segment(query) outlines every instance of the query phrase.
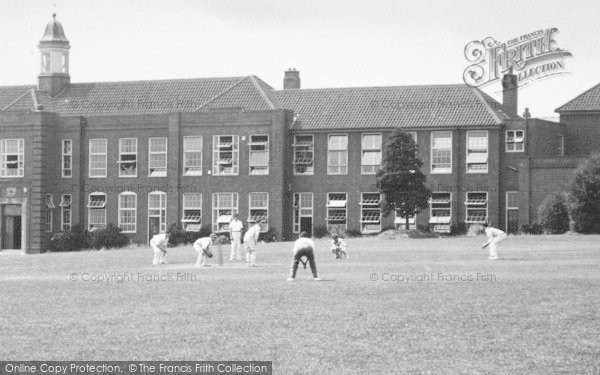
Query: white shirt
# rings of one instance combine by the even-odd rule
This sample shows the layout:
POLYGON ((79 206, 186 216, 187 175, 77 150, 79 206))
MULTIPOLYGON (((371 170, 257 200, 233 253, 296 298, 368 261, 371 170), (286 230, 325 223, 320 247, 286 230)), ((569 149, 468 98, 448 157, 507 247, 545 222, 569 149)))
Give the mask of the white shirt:
POLYGON ((336 243, 332 238, 332 248, 339 249, 346 252, 347 246, 344 240, 340 238, 338 238, 338 242, 336 243))
POLYGON ((485 229, 485 233, 489 240, 499 237, 505 235, 505 232, 499 229, 492 227, 488 227, 485 229))
POLYGON ((166 246, 168 241, 168 237, 166 233, 160 233, 155 235, 154 235, 150 241, 150 244, 156 246, 166 246))
POLYGON ((232 220, 229 225, 229 227, 230 231, 235 232, 241 232, 243 225, 242 221, 238 220, 232 220))
POLYGON ((297 239, 294 244, 293 251, 294 254, 303 249, 310 248, 314 250, 315 245, 313 240, 309 238, 304 237, 300 237, 302 238, 297 239))
POLYGON ((243 240, 248 243, 252 244, 256 244, 258 241, 260 233, 261 228, 259 224, 257 224, 259 223, 255 224, 251 227, 248 230, 245 234, 243 240))
POLYGON ((198 238, 194 243, 194 246, 198 246, 202 249, 205 250, 209 248, 211 246, 212 242, 211 238, 209 237, 198 238))

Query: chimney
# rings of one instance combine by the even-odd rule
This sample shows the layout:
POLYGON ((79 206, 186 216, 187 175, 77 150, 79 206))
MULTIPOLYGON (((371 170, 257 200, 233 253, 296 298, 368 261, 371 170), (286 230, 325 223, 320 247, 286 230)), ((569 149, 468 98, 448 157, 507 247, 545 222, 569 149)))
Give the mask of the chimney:
POLYGON ((526 107, 524 112, 522 116, 522 117, 527 119, 530 118, 531 118, 531 114, 529 110, 530 109, 526 107))
POLYGON ((284 83, 283 88, 286 89, 300 89, 301 87, 300 72, 298 71, 294 68, 289 68, 288 70, 284 72, 284 83))
POLYGON ((508 73, 504 75, 502 79, 503 95, 503 110, 510 118, 517 117, 518 109, 518 93, 517 76, 513 74, 513 70, 511 66, 508 73))

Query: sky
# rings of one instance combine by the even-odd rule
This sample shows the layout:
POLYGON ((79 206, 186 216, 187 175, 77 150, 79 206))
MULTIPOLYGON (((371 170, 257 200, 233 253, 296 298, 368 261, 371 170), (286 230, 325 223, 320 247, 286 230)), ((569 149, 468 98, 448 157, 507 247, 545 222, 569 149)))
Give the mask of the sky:
MULTIPOLYGON (((301 72, 302 88, 450 84, 463 82, 463 72, 469 64, 464 55, 464 48, 469 42, 491 37, 503 42, 537 30, 555 27, 560 31, 555 38, 559 46, 574 55, 565 60, 567 74, 532 82, 519 90, 519 114, 527 107, 535 118, 556 116, 555 109, 600 82, 600 42, 600 1, 559 0, 533 1, 528 0, 482 1, 444 0, 397 1, 349 0, 345 1, 215 0, 74 1, 70 0, 0 0, 2 15, 0 35, 4 35, 3 52, 0 56, 0 85, 35 84, 40 66, 37 45, 55 11, 70 42, 70 73, 72 82, 87 82, 257 75, 276 89, 282 88, 284 70, 295 68, 301 72)), ((501 101, 501 84, 497 82, 481 89, 501 101)))

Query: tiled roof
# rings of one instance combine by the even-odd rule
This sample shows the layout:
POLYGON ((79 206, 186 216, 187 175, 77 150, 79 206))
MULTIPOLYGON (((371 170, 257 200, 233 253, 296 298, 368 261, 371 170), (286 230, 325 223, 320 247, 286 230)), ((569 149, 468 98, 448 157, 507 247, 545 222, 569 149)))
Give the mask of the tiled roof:
MULTIPOLYGON (((248 111, 270 110, 277 108, 272 102, 267 94, 254 76, 249 76, 241 80, 198 108, 198 110, 208 110, 220 108, 239 108, 248 111)), ((267 89, 270 94, 271 89, 270 87, 267 89)))
POLYGON ((8 106, 27 92, 36 87, 34 86, 2 86, 0 89, 0 110, 4 110, 8 106))
POLYGON ((598 84, 556 109, 555 112, 584 111, 600 111, 600 84, 598 84))
POLYGON ((292 89, 276 91, 275 94, 281 106, 296 111, 297 119, 293 128, 299 130, 375 128, 389 128, 477 126, 491 126, 500 124, 506 117, 500 109, 500 104, 476 88, 458 84, 452 85, 375 87, 323 89, 292 89))

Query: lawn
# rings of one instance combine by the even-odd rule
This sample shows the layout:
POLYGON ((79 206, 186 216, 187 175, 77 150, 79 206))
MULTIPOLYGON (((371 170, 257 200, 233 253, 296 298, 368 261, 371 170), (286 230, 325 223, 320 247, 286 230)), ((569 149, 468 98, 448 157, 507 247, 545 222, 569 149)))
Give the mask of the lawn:
POLYGON ((600 373, 600 236, 512 236, 499 246, 501 261, 489 261, 481 245, 485 238, 403 239, 399 240, 349 239, 350 260, 334 261, 328 251, 328 241, 317 241, 317 265, 321 282, 312 281, 309 270, 300 269, 296 282, 286 282, 291 255, 291 243, 259 244, 257 269, 231 262, 200 269, 192 267, 197 255, 190 247, 170 248, 167 265, 151 267, 152 254, 148 248, 23 256, 0 254, 0 360, 272 360, 275 374, 393 374, 399 373, 500 374, 600 373))

